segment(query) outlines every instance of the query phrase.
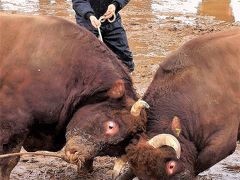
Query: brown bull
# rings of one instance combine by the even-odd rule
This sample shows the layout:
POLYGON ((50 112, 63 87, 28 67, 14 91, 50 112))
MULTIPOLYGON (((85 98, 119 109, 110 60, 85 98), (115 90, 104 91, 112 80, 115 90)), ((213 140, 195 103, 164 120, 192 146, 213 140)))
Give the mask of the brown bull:
MULTIPOLYGON (((124 148, 131 136, 144 129, 145 119, 138 115, 131 115, 130 110, 137 98, 131 79, 119 60, 110 50, 93 35, 84 29, 66 20, 54 17, 40 17, 0 14, 0 154, 20 151, 21 146, 30 151, 40 150, 59 151, 67 142, 65 150, 67 158, 70 162, 78 164, 80 170, 91 170, 93 158, 99 155, 117 155, 124 152, 124 148)), ((0 160, 0 180, 8 179, 11 171, 20 158, 6 158, 0 160)))
POLYGON ((139 141, 128 146, 127 151, 128 160, 135 175, 142 180, 177 179, 193 179, 196 175, 212 166, 234 152, 239 135, 240 109, 240 28, 226 32, 221 32, 209 34, 196 38, 188 42, 167 57, 165 61, 161 64, 156 74, 143 99, 149 103, 150 108, 147 112, 147 133, 151 140, 141 137, 139 141))

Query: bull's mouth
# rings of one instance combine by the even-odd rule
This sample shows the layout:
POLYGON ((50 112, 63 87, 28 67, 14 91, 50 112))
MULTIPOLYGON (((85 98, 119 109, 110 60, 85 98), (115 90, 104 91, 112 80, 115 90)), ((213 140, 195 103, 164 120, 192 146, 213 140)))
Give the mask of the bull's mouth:
POLYGON ((71 153, 71 152, 67 150, 65 153, 66 158, 69 163, 73 164, 78 165, 79 169, 80 168, 85 164, 86 158, 84 158, 83 154, 82 156, 80 152, 71 153))

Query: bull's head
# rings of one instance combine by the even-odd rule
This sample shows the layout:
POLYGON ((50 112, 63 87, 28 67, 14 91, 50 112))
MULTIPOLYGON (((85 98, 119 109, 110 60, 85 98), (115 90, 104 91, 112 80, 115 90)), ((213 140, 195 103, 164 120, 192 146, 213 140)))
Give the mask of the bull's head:
POLYGON ((179 136, 181 129, 180 125, 180 121, 178 117, 174 117, 171 128, 174 135, 170 134, 159 134, 147 141, 147 137, 141 136, 139 140, 135 140, 126 148, 127 154, 122 161, 117 159, 114 169, 114 176, 120 179, 129 180, 136 176, 141 180, 150 179, 156 180, 159 179, 184 179, 183 176, 189 176, 189 174, 182 173, 184 169, 183 163, 180 158, 181 156, 181 147, 179 142, 177 138, 175 138, 179 136), (119 174, 122 169, 127 161, 130 165, 130 168, 124 170, 125 173, 119 176, 119 174))
POLYGON ((67 127, 67 133, 66 135, 67 141, 65 149, 66 158, 70 162, 78 165, 80 172, 90 171, 92 167, 93 158, 100 155, 110 155, 114 156, 124 153, 125 149, 133 135, 145 129, 146 117, 145 111, 141 111, 144 107, 148 107, 146 102, 141 100, 137 101, 127 95, 123 81, 119 80, 113 85, 111 89, 107 91, 107 99, 103 101, 86 105, 77 110, 67 127))

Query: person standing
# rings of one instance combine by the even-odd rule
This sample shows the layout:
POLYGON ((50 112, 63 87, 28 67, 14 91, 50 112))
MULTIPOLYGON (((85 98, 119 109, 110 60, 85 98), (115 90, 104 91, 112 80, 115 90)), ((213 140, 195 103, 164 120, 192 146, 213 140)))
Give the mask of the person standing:
POLYGON ((129 48, 126 33, 124 29, 121 21, 121 17, 119 12, 123 7, 127 5, 130 0, 72 0, 73 8, 75 12, 76 21, 79 25, 83 26, 93 33, 98 37, 99 36, 97 28, 100 27, 101 32, 103 41, 118 57, 128 68, 131 73, 134 69, 134 65, 132 53, 129 48), (101 23, 98 19, 102 16, 104 17, 105 21, 101 23), (112 19, 116 15, 115 21, 109 23, 108 19, 112 19))

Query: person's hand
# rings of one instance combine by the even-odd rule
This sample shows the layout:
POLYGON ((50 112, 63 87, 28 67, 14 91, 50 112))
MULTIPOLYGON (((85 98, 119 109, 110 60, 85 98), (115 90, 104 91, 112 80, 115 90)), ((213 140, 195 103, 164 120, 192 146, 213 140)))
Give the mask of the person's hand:
POLYGON ((89 18, 93 27, 97 28, 96 29, 101 26, 101 22, 94 16, 92 14, 89 18))
POLYGON ((115 14, 116 8, 114 4, 110 4, 108 7, 107 11, 105 12, 104 17, 105 19, 109 19, 115 14))

